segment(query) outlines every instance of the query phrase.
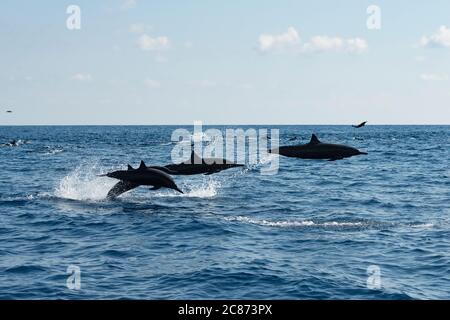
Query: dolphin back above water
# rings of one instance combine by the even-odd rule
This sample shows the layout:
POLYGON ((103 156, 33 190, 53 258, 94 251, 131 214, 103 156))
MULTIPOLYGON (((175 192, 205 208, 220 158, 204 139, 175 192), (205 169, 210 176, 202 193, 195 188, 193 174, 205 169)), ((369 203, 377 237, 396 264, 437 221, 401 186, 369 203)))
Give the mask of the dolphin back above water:
POLYGON ((159 170, 163 171, 168 174, 175 175, 190 175, 203 174, 208 175, 222 171, 228 169, 238 167, 243 167, 243 165, 234 163, 225 159, 213 158, 207 158, 205 159, 199 156, 192 150, 190 159, 182 163, 176 164, 170 164, 163 167, 154 166, 148 167, 150 168, 159 170))
POLYGON ((164 172, 153 168, 148 168, 142 160, 139 169, 134 169, 129 165, 127 170, 121 170, 102 175, 120 180, 108 193, 107 198, 111 199, 115 198, 124 193, 140 186, 153 186, 152 190, 157 190, 163 187, 173 189, 181 193, 183 193, 175 183, 171 176, 164 172))
POLYGON ((368 121, 365 121, 357 125, 352 125, 352 127, 356 128, 360 128, 365 126, 367 122, 368 121))
POLYGON ((315 134, 313 134, 309 143, 302 145, 286 146, 282 146, 276 149, 270 150, 270 153, 278 154, 283 156, 300 158, 305 159, 319 159, 338 160, 350 157, 357 155, 365 155, 368 153, 361 152, 355 148, 346 145, 323 143, 319 140, 315 134))

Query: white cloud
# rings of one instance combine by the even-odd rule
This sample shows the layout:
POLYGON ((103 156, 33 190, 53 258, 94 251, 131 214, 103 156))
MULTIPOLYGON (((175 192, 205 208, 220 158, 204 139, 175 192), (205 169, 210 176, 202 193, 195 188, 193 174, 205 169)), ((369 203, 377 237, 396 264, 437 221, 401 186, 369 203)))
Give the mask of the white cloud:
POLYGON ((368 48, 367 40, 360 38, 347 38, 324 36, 314 36, 307 42, 302 44, 298 33, 296 29, 292 27, 289 27, 286 33, 276 35, 264 34, 260 35, 258 40, 259 44, 259 49, 263 52, 289 50, 300 53, 323 52, 339 52, 357 54, 364 53, 368 48))
POLYGON ((294 27, 289 27, 286 33, 276 35, 268 34, 261 34, 258 39, 259 45, 259 49, 264 52, 270 51, 271 50, 278 49, 278 50, 294 46, 300 43, 300 39, 297 31, 294 27))
POLYGON ((337 37, 319 36, 315 36, 311 38, 310 42, 305 44, 304 47, 306 50, 317 51, 328 51, 332 50, 336 51, 342 48, 343 46, 343 41, 342 39, 337 37))
POLYGON ((359 54, 364 52, 368 50, 368 45, 366 40, 361 38, 351 38, 346 40, 346 51, 350 53, 354 53, 359 54))
POLYGON ((164 36, 160 36, 154 38, 146 34, 144 34, 139 37, 138 42, 137 42, 140 49, 146 51, 159 51, 163 50, 168 49, 170 44, 169 41, 168 37, 164 36))
POLYGON ((447 81, 449 78, 447 74, 435 74, 429 73, 431 74, 421 74, 420 78, 425 81, 447 81))
POLYGON ((363 39, 359 38, 354 38, 344 39, 339 37, 319 36, 313 36, 310 41, 303 46, 304 51, 309 52, 342 52, 358 54, 365 52, 368 48, 367 42, 363 39))
POLYGON ((152 79, 146 78, 148 79, 145 79, 144 83, 147 88, 154 89, 159 89, 161 86, 160 82, 152 79))
POLYGON ((137 5, 137 4, 136 0, 123 0, 122 3, 122 4, 121 8, 125 10, 132 9, 136 7, 137 5))
POLYGON ((423 47, 443 47, 450 48, 450 28, 446 27, 447 26, 442 25, 436 32, 429 36, 423 36, 420 40, 420 45, 423 47))
POLYGON ((93 78, 92 78, 91 74, 89 74, 77 73, 71 77, 71 79, 77 81, 88 82, 92 81, 93 78))

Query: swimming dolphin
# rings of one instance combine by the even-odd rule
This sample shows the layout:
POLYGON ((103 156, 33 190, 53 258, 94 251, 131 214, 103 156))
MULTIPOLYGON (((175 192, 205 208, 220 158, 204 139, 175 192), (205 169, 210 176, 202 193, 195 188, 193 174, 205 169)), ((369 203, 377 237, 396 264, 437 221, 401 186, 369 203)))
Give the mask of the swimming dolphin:
POLYGON ((367 154, 356 149, 348 146, 336 144, 329 144, 320 142, 316 135, 313 134, 309 143, 302 145, 286 146, 282 146, 276 149, 269 150, 270 153, 278 154, 289 157, 293 157, 305 159, 327 159, 331 161, 338 160, 357 155, 367 154))
POLYGON ((18 140, 12 140, 7 143, 2 144, 2 146, 7 147, 17 147, 21 144, 21 140, 17 141, 18 140))
POLYGON ((352 127, 356 128, 360 128, 366 125, 367 121, 365 121, 357 125, 352 125, 352 127))
POLYGON ((144 162, 142 160, 139 169, 134 169, 128 164, 128 170, 122 170, 109 173, 100 176, 104 176, 121 180, 108 192, 107 199, 113 199, 120 195, 141 185, 154 187, 149 190, 157 190, 163 187, 173 189, 181 193, 183 193, 177 186, 172 178, 166 173, 157 169, 147 168, 144 162))
POLYGON ((14 111, 10 110, 7 110, 6 113, 12 113, 14 111))
POLYGON ((153 166, 149 167, 155 169, 160 170, 168 174, 175 175, 192 175, 203 174, 208 175, 222 171, 228 169, 238 167, 243 167, 244 165, 235 163, 224 159, 206 158, 202 158, 193 151, 192 150, 190 159, 182 163, 176 164, 171 164, 161 167, 157 166, 153 166))

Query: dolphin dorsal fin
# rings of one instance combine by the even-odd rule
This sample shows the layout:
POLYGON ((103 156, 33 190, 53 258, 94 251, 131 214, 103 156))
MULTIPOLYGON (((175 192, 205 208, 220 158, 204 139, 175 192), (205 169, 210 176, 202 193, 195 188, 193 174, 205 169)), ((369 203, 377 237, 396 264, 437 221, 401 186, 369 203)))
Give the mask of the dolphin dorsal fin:
POLYGON ((139 169, 146 169, 146 166, 143 160, 142 159, 139 167, 139 169))
POLYGON ((191 151, 190 164, 201 164, 203 160, 203 158, 198 155, 194 150, 191 151))
POLYGON ((134 170, 132 166, 130 165, 128 165, 128 171, 130 171, 134 170))
POLYGON ((312 144, 316 144, 321 143, 320 141, 315 134, 312 134, 311 139, 309 143, 312 144))

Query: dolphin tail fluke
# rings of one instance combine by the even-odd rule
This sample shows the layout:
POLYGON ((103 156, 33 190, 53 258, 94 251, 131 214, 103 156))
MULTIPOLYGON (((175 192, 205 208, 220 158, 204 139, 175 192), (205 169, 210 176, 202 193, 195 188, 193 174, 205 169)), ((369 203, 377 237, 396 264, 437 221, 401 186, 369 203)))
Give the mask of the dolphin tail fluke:
POLYGON ((113 199, 124 193, 133 189, 139 186, 139 185, 133 183, 122 181, 120 181, 109 191, 107 195, 107 199, 113 199))

